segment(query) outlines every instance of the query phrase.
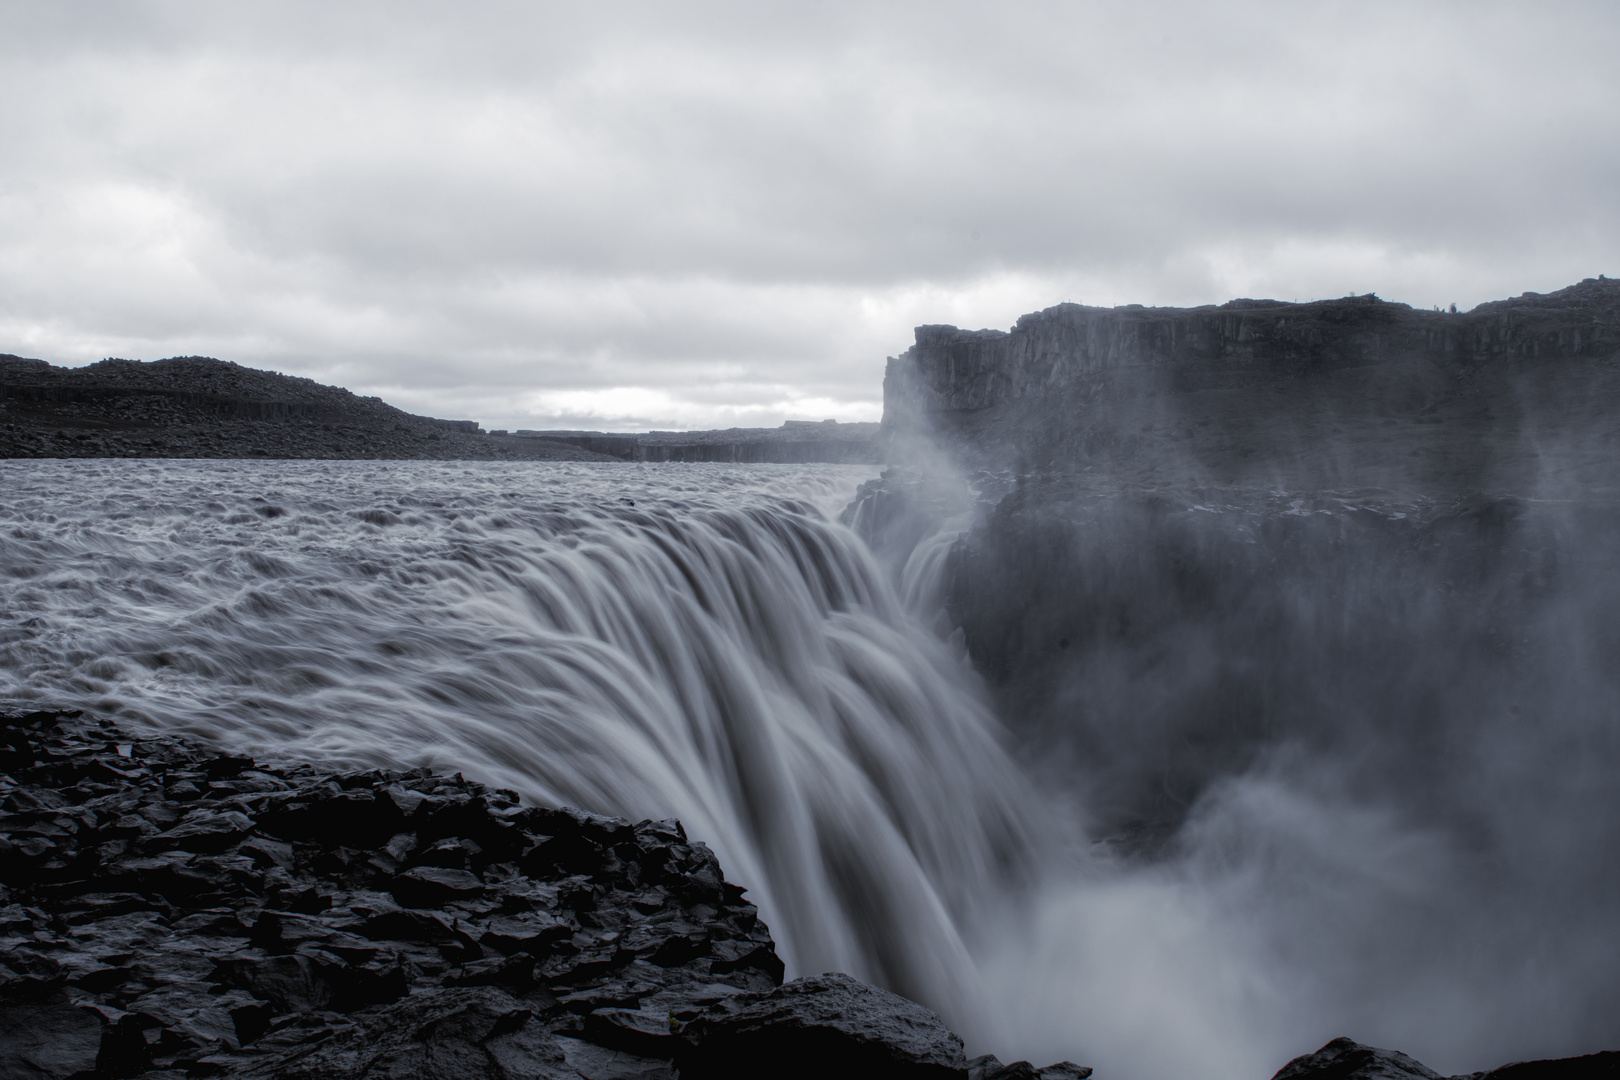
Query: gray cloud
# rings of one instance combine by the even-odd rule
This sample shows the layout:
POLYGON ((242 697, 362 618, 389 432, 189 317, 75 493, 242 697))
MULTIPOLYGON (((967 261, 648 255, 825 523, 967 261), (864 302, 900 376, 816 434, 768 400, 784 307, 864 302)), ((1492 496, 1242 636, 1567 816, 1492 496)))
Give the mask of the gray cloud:
POLYGON ((1060 300, 1192 304, 1251 294, 1298 298, 1370 291, 1416 304, 1471 303, 1606 272, 1620 237, 1618 13, 1610 2, 1521 5, 1472 3, 861 5, 809 4, 531 6, 122 4, 99 7, 93 19, 64 4, 0 7, 0 139, 0 348, 64 362, 201 352, 339 382, 419 410, 474 415, 492 425, 682 426, 877 415, 882 363, 921 321, 995 326, 1060 300))

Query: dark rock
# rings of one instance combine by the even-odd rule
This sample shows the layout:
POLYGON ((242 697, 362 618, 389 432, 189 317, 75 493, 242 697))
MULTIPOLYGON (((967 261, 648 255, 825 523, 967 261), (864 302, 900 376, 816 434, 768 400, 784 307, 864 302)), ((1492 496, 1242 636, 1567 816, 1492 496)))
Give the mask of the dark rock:
POLYGON ((378 1013, 360 1032, 331 1040, 328 1045, 278 1055, 233 1075, 256 1080, 357 1080, 366 1076, 396 1080, 578 1080, 556 1040, 542 1027, 527 1004, 493 987, 438 990, 415 995, 378 1013))
POLYGON ((575 1038, 559 1035, 554 1038, 563 1052, 568 1066, 584 1080, 675 1080, 677 1073, 668 1060, 655 1058, 646 1058, 623 1051, 606 1048, 575 1038))
POLYGON ((792 981, 729 1012, 714 1009, 689 1025, 685 1033, 695 1046, 680 1059, 681 1077, 694 1080, 750 1077, 774 1072, 787 1060, 803 1074, 892 1080, 966 1078, 967 1065, 962 1042, 929 1009, 838 972, 792 981))
MULTIPOLYGON (((1293 1059, 1275 1075, 1274 1080, 1438 1080, 1439 1074, 1404 1054, 1365 1045, 1343 1037, 1333 1040, 1314 1053, 1293 1059)), ((1604 1052, 1580 1057, 1515 1062, 1487 1071, 1449 1080, 1616 1080, 1620 1075, 1620 1052, 1604 1052)))
POLYGON ((39 998, 29 998, 0 1001, 0 1076, 8 1080, 50 1080, 91 1073, 95 1068, 101 1051, 103 1023, 97 1014, 69 1003, 65 996, 57 994, 39 998))
POLYGON ((244 814, 234 811, 193 813, 183 823, 153 838, 152 843, 156 848, 175 847, 198 853, 214 853, 222 851, 243 838, 253 827, 253 822, 244 814))
POLYGON ((394 878, 391 890, 403 906, 414 908, 431 908, 456 900, 474 899, 484 894, 485 887, 482 881, 470 872, 434 866, 424 866, 407 871, 394 878))
POLYGON ((487 929, 478 941, 502 953, 527 952, 537 956, 547 955, 555 944, 570 939, 573 931, 567 924, 541 912, 528 912, 514 916, 503 916, 492 918, 486 923, 487 929))
POLYGON ((1003 1065, 994 1055, 983 1055, 969 1060, 967 1071, 968 1080, 1084 1080, 1092 1074, 1093 1069, 1065 1061, 1037 1069, 1025 1060, 1003 1065))
POLYGON ((597 1008, 584 1018, 583 1037, 596 1045, 646 1058, 674 1059, 683 1047, 683 1041, 679 1033, 681 1025, 666 1012, 649 1011, 633 1008, 610 1008, 597 1008))
POLYGON ((1479 1080, 1617 1080, 1620 1076, 1620 1052, 1611 1051, 1570 1058, 1525 1061, 1504 1065, 1479 1076, 1479 1080))
POLYGON ((1273 1080, 1439 1080, 1441 1075, 1402 1053, 1364 1045, 1340 1036, 1313 1053, 1295 1058, 1275 1074, 1273 1080))

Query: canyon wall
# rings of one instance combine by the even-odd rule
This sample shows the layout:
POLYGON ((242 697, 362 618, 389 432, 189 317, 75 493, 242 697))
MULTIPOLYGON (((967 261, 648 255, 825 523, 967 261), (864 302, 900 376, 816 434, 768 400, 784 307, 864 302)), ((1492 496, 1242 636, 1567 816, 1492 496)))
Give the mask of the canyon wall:
POLYGON ((1247 298, 1193 309, 1060 305, 1022 317, 1010 332, 927 325, 916 329, 916 345, 887 364, 883 430, 892 460, 903 460, 920 439, 970 467, 1109 472, 1119 478, 1292 486, 1469 487, 1536 484, 1551 453, 1561 474, 1582 483, 1605 480, 1619 445, 1613 420, 1620 398, 1620 282, 1598 277, 1548 295, 1531 294, 1481 305, 1466 313, 1425 311, 1367 296, 1299 304, 1247 298))

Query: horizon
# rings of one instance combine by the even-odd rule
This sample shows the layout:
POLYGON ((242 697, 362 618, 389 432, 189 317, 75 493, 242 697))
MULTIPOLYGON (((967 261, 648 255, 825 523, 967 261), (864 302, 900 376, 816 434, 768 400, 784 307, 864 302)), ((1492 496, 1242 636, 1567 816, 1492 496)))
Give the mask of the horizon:
POLYGON ((422 5, 250 10, 139 2, 88 18, 71 9, 16 7, 0 11, 11 156, 0 184, 0 350, 76 367, 110 356, 210 355, 379 397, 415 414, 475 417, 490 429, 639 431, 774 427, 787 420, 877 421, 884 359, 906 348, 915 325, 999 328, 1058 303, 1195 307, 1236 298, 1334 299, 1373 292, 1423 310, 1545 292, 1608 272, 1620 243, 1620 146, 1601 138, 1620 103, 1620 9, 1588 0, 1543 6, 1241 3, 1215 12, 1186 3, 926 7, 828 2, 803 9, 714 3, 674 11, 634 2, 582 11, 493 3, 447 13, 422 5))
MULTIPOLYGON (((793 424, 818 424, 827 423, 843 425, 877 423, 882 417, 881 398, 878 416, 870 420, 835 417, 786 417, 776 423, 732 424, 711 428, 609 427, 587 427, 505 428, 485 422, 481 417, 435 417, 441 419, 476 422, 484 433, 518 434, 523 432, 622 435, 652 435, 734 430, 777 430, 793 424)), ((1381 296, 1374 292, 1333 297, 1284 300, 1274 297, 1234 297, 1224 302, 1187 306, 1122 303, 1105 306, 1062 301, 1029 314, 1036 314, 1062 306, 1072 305, 1103 310, 1118 310, 1124 308, 1145 308, 1151 310, 1197 310, 1201 308, 1219 308, 1231 303, 1254 302, 1300 305, 1332 302, 1338 300, 1370 298, 1418 311, 1447 312, 1438 305, 1426 308, 1381 296)), ((207 359, 236 364, 228 358, 185 354, 150 359, 110 356, 75 364, 57 364, 44 357, 22 357, 31 360, 44 360, 56 367, 79 369, 110 361, 148 363, 179 359, 207 359)), ((1451 314, 1467 315, 1483 304, 1549 294, 1526 290, 1517 294, 1482 301, 1466 309, 1460 307, 1451 314)), ((401 408, 381 395, 364 395, 360 391, 336 384, 321 384, 330 388, 377 399, 396 408, 401 408)), ((952 324, 918 324, 913 331, 929 325, 981 332, 1000 329, 995 327, 963 327, 952 324)), ((1607 275, 1600 273, 1548 292, 1553 293, 1590 281, 1607 280, 1607 275)), ((274 369, 258 368, 271 374, 293 378, 310 377, 274 369)), ((1006 332, 1017 329, 1016 319, 1006 332)))

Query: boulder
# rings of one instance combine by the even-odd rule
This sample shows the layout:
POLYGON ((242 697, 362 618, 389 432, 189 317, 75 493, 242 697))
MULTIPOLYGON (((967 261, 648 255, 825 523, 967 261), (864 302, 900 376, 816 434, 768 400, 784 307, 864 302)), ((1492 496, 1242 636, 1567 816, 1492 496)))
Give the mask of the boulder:
POLYGON ((967 1063, 962 1042, 933 1012, 896 994, 869 986, 841 972, 797 979, 770 992, 711 1009, 686 1027, 690 1048, 678 1059, 683 1080, 725 1080, 791 1072, 863 1080, 967 1080, 967 1063))
POLYGON ((1440 1075, 1403 1053, 1360 1044, 1348 1038, 1341 1037, 1332 1040, 1314 1053, 1295 1058, 1275 1074, 1272 1080, 1441 1080, 1440 1075))
POLYGON ((1025 1060, 1005 1065, 993 1055, 981 1055, 968 1062, 968 1080, 1086 1080, 1093 1072, 1092 1068, 1064 1061, 1038 1069, 1025 1060))
POLYGON ((1487 1071, 1447 1079, 1401 1052, 1369 1046, 1341 1037, 1333 1040, 1314 1053, 1294 1058, 1272 1080, 1620 1080, 1620 1052, 1605 1052, 1577 1057, 1516 1062, 1487 1071))

